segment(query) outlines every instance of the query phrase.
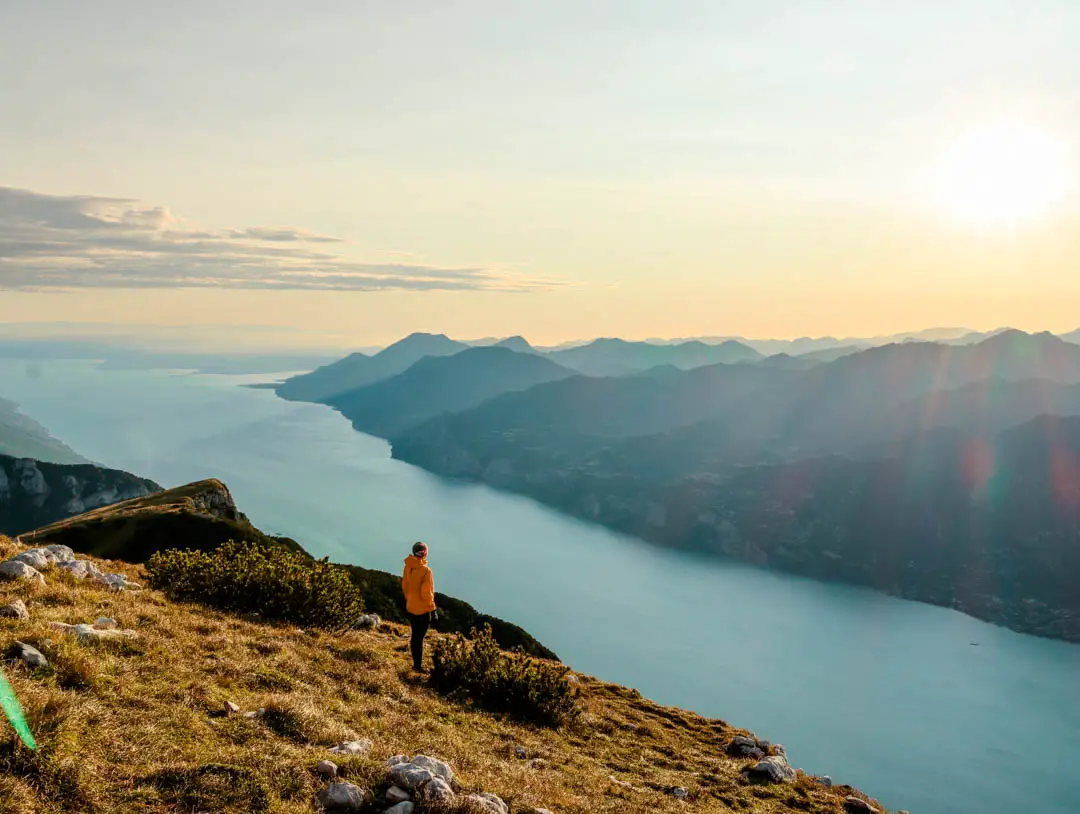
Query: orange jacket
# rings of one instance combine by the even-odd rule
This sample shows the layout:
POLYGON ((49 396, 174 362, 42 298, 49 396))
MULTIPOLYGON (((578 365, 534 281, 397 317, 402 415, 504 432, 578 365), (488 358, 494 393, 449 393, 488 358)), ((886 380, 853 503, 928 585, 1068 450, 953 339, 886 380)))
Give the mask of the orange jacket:
POLYGON ((407 611, 411 614, 418 615, 432 612, 436 609, 433 576, 431 569, 427 565, 426 559, 415 555, 411 555, 404 559, 405 566, 402 581, 402 587, 406 600, 407 611))

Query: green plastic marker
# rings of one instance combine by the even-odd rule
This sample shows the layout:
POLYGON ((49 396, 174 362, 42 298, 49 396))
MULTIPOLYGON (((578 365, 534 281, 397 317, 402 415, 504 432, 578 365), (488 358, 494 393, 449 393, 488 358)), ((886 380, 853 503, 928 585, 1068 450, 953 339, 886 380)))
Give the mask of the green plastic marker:
POLYGON ((2 669, 0 667, 0 706, 23 742, 31 750, 36 749, 36 744, 21 707, 12 687, 2 669))

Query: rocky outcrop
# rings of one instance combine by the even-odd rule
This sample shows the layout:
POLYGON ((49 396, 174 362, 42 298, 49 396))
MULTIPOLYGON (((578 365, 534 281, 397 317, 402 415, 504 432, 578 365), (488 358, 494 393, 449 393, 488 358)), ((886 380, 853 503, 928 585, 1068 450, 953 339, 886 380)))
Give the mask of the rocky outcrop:
POLYGON ((65 465, 0 455, 0 533, 13 535, 89 511, 161 490, 156 483, 127 473, 90 464, 65 465))

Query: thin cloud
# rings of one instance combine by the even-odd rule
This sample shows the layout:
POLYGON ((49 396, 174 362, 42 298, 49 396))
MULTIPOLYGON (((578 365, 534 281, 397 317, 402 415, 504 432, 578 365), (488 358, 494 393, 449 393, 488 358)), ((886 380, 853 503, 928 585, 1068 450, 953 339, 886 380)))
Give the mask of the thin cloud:
POLYGON ((287 226, 253 226, 215 231, 197 227, 161 206, 147 207, 137 200, 96 196, 59 196, 0 186, 0 290, 69 290, 91 288, 229 288, 233 289, 370 291, 391 290, 474 290, 524 292, 555 287, 556 282, 529 277, 493 267, 444 267, 408 263, 364 262, 344 254, 347 240, 287 226))

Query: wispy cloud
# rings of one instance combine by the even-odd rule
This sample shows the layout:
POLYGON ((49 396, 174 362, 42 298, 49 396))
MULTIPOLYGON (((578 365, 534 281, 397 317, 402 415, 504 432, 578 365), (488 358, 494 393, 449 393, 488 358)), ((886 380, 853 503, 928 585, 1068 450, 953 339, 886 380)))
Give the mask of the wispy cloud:
POLYGON ((350 247, 345 239, 286 226, 252 226, 210 230, 198 227, 160 206, 146 206, 137 200, 94 196, 59 196, 0 186, 0 289, 23 290, 109 288, 215 287, 245 289, 371 291, 383 290, 470 290, 527 291, 553 287, 557 283, 491 267, 445 267, 408 263, 370 263, 349 255, 350 247))

